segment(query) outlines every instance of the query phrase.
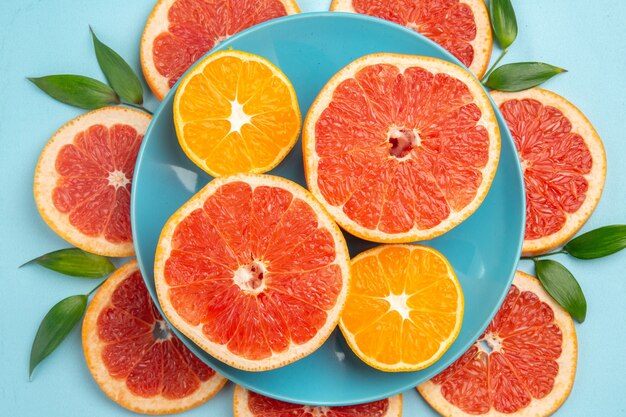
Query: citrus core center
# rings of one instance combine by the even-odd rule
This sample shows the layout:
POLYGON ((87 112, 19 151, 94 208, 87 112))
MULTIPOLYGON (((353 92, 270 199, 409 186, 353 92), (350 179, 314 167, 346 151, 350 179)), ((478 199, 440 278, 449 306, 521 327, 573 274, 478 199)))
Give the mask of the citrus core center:
POLYGON ((117 170, 113 170, 115 171, 110 172, 108 178, 109 185, 113 186, 117 189, 118 188, 124 187, 130 183, 130 179, 127 178, 125 173, 123 171, 117 170))
POLYGON ((241 266, 235 271, 234 278, 235 282, 242 290, 256 294, 262 292, 265 286, 264 276, 267 270, 264 264, 258 261, 254 261, 249 264, 241 266))
POLYGON ((406 293, 398 294, 391 294, 384 298, 390 304, 389 311, 396 311, 399 313, 403 320, 410 320, 410 315, 409 317, 410 309, 407 303, 409 297, 406 293))
POLYGON ((231 102, 231 115, 227 118, 231 126, 229 133, 236 132, 240 133, 242 126, 250 122, 251 118, 245 112, 243 108, 243 104, 239 103, 236 99, 231 102))
POLYGON ((487 353, 495 352, 499 352, 501 349, 502 342, 500 338, 492 333, 487 333, 483 338, 478 341, 479 347, 487 353))
POLYGON ((154 323, 152 333, 153 336, 156 341, 166 341, 170 339, 172 334, 171 331, 167 325, 163 320, 159 320, 154 323))
POLYGON ((390 155, 396 158, 401 159, 405 158, 413 148, 420 145, 420 138, 414 129, 398 128, 392 127, 388 134, 388 141, 391 145, 389 151, 390 155))

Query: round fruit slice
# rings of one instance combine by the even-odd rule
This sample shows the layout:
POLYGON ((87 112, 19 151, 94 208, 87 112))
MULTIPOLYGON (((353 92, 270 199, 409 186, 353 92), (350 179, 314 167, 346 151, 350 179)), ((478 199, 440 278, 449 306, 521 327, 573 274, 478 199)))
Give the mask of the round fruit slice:
POLYGON ((473 76, 459 66, 434 58, 383 53, 365 56, 353 62, 338 72, 324 87, 309 110, 303 132, 303 146, 306 178, 309 188, 344 229, 361 238, 378 242, 406 242, 429 239, 444 233, 463 221, 477 209, 486 195, 496 171, 499 158, 500 136, 494 113, 487 95, 473 76))
POLYGON ((146 113, 122 107, 106 107, 82 115, 64 125, 51 138, 42 152, 35 171, 34 186, 34 195, 38 210, 45 221, 56 233, 72 244, 86 251, 106 256, 120 257, 134 255, 130 221, 130 192, 136 158, 145 132, 151 119, 146 113))
POLYGON ((245 389, 240 386, 236 386, 234 394, 234 417, 349 417, 402 417, 402 394, 385 399, 368 403, 346 406, 309 406, 289 403, 269 398, 245 389))
POLYGON ((326 340, 336 325, 347 294, 349 275, 349 255, 341 232, 319 203, 303 188, 285 179, 266 175, 240 175, 213 180, 172 216, 161 233, 155 261, 155 279, 158 297, 166 315, 174 325, 214 357, 236 368, 253 371, 277 368, 310 354, 326 340))
POLYGON ((351 262, 352 279, 345 308, 341 316, 340 327, 349 345, 357 356, 372 367, 385 371, 414 371, 430 366, 441 357, 457 337, 461 327, 464 308, 464 302, 462 290, 451 266, 442 254, 431 248, 419 245, 382 245, 359 254, 351 262))
POLYGON ((391 21, 416 31, 436 42, 455 56, 479 78, 485 73, 491 56, 492 46, 492 35, 489 17, 486 6, 483 0, 412 0, 390 1, 368 0, 332 0, 331 11, 351 12, 369 15, 391 21))
POLYGON ((488 417, 542 417, 551 415, 565 401, 573 385, 577 360, 577 341, 573 322, 569 314, 552 299, 535 278, 518 271, 515 276, 512 286, 500 309, 482 336, 470 349, 448 368, 435 377, 418 387, 420 394, 441 415, 451 417, 483 416, 488 417))
POLYGON ((83 347, 88 367, 99 386, 107 396, 120 405, 132 411, 148 414, 166 414, 179 412, 192 408, 209 400, 223 387, 227 380, 196 358, 169 329, 150 298, 136 261, 132 260, 112 274, 95 295, 87 310, 83 325, 83 347))
POLYGON ((293 0, 159 0, 148 18, 141 41, 141 63, 144 75, 150 87, 159 100, 162 100, 183 73, 197 60, 219 43, 233 35, 254 25, 276 18, 291 14, 300 13, 297 3, 293 0))
POLYGON ((519 154, 526 188, 526 227, 523 246, 523 255, 533 255, 542 253, 565 244, 583 225, 591 215, 597 204, 603 191, 606 175, 606 156, 602 141, 587 118, 572 104, 562 97, 546 90, 536 88, 517 93, 493 92, 491 94, 507 123, 519 154))
POLYGON ((275 66, 264 58, 244 52, 230 50, 211 54, 196 65, 181 82, 174 99, 174 121, 180 145, 191 160, 214 177, 242 172, 264 173, 278 165, 296 143, 300 132, 301 116, 295 91, 287 77, 275 66))

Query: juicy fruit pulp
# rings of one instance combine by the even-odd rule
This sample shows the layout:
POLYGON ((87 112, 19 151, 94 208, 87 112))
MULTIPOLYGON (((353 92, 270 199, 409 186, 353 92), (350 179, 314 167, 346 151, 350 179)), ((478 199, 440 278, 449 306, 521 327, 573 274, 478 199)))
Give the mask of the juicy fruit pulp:
POLYGON ((339 72, 326 86, 310 110, 305 126, 305 154, 309 187, 321 200, 344 228, 362 238, 377 241, 401 242, 433 237, 446 231, 464 219, 479 205, 491 182, 498 157, 499 139, 493 113, 484 93, 472 78, 457 66, 430 58, 387 54, 379 54, 361 58, 339 72))
POLYGON ((58 177, 52 196, 53 203, 58 211, 69 216, 69 223, 86 236, 102 236, 111 243, 132 242, 130 219, 130 201, 131 183, 138 151, 144 136, 131 126, 123 124, 116 124, 109 127, 99 124, 95 124, 75 135, 73 143, 64 145, 59 152, 55 164, 58 177))
POLYGON ((416 31, 434 41, 450 52, 479 77, 485 72, 491 49, 491 37, 488 19, 483 18, 486 14, 485 6, 482 2, 451 0, 412 0, 390 1, 366 0, 334 0, 332 10, 340 11, 349 11, 372 16, 391 21, 416 31), (484 27, 477 28, 477 18, 484 27), (487 45, 478 44, 483 37, 487 45))
MULTIPOLYGON (((571 388, 576 358, 573 324, 567 313, 559 312, 559 318, 555 317, 555 309, 561 309, 555 303, 547 301, 548 296, 533 278, 519 272, 502 306, 482 336, 471 348, 446 370, 418 388, 427 401, 439 411, 447 410, 440 405, 443 400, 466 413, 480 415, 492 412, 539 416, 549 415, 564 399, 571 388), (555 401, 549 395, 554 391, 563 391, 555 401), (548 400, 547 405, 532 404, 543 399, 548 400), (528 414, 520 413, 528 408, 528 414), (529 280, 533 288, 526 285, 529 280)), ((456 415, 452 411, 443 415, 456 415)))
POLYGON ((338 229, 305 190, 286 180, 270 176, 240 175, 220 180, 214 180, 176 213, 162 232, 155 268, 157 290, 164 310, 176 326, 212 355, 235 367, 252 370, 271 369, 291 362, 315 350, 328 336, 335 325, 347 291, 348 263, 347 249, 338 229))
POLYGON ((267 60, 251 54, 235 51, 226 51, 213 54, 204 60, 186 76, 177 92, 174 104, 175 123, 179 140, 187 155, 199 166, 215 177, 242 172, 264 173, 278 164, 294 145, 299 135, 301 118, 295 91, 284 74, 267 60))
MULTIPOLYGON (((166 82, 164 86, 158 88, 155 93, 162 98, 190 66, 220 42, 237 33, 262 22, 289 14, 295 6, 286 8, 284 2, 279 0, 220 0, 208 2, 203 0, 162 0, 155 8, 154 14, 159 7, 168 7, 167 14, 162 17, 163 21, 154 22, 148 21, 146 31, 156 30, 155 36, 142 42, 142 54, 150 54, 154 69, 166 82), (161 26, 154 29, 149 28, 152 24, 161 26)), ((151 76, 147 73, 146 78, 150 81, 151 76)))
POLYGON ((309 406, 290 403, 266 397, 237 386, 235 391, 234 402, 234 411, 235 417, 347 417, 399 417, 401 414, 401 395, 373 402, 347 406, 336 406, 332 407, 320 406, 309 406))
POLYGON ((352 279, 346 306, 342 314, 340 325, 349 344, 358 356, 372 366, 385 371, 405 371, 423 369, 436 361, 443 354, 456 338, 460 329, 463 315, 463 294, 451 267, 442 255, 431 248, 415 245, 389 245, 378 247, 360 254, 351 263, 352 279))
POLYGON ((139 412, 160 413, 179 411, 204 401, 222 387, 225 380, 191 353, 169 329, 150 297, 136 262, 132 261, 113 274, 98 292, 87 313, 83 330, 83 343, 90 370, 105 393, 123 406, 139 412))

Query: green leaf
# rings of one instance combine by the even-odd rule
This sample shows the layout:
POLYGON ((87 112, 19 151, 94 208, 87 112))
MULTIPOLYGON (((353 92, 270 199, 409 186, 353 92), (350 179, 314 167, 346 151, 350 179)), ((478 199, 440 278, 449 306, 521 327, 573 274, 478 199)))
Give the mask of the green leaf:
POLYGON ((89 253, 77 248, 70 248, 51 252, 36 258, 24 264, 35 263, 48 269, 67 275, 76 277, 97 278, 103 277, 114 271, 115 267, 110 260, 106 257, 89 253))
POLYGON ((30 358, 29 375, 31 377, 36 366, 55 350, 80 320, 86 309, 88 297, 85 295, 74 295, 64 299, 51 308, 42 321, 40 325, 32 345, 30 358))
POLYGON ((587 309, 587 303, 581 288, 577 281, 568 269, 558 262, 551 260, 536 260, 535 264, 537 276, 548 293, 577 321, 581 323, 585 320, 587 309))
POLYGON ((94 109, 120 103, 118 96, 109 86, 97 80, 88 77, 77 75, 53 75, 37 78, 27 78, 33 83, 51 97, 61 102, 77 107, 87 109, 94 109))
POLYGON ((536 62, 524 62, 518 63, 507 64, 495 69, 484 83, 484 85, 492 89, 496 90, 512 92, 525 90, 539 85, 556 75, 567 71, 561 68, 544 63, 536 62))
POLYGON ((599 258, 613 254, 626 248, 626 225, 611 225, 596 229, 578 236, 566 244, 564 248, 570 255, 580 259, 592 259, 599 258))
POLYGON ((510 0, 491 0, 489 3, 489 14, 494 35, 499 44, 502 49, 506 49, 513 43, 517 36, 518 30, 516 18, 514 10, 510 0))
POLYGON ((132 69, 124 59, 112 49, 100 41, 90 26, 95 51, 98 63, 110 85, 120 98, 128 102, 140 105, 143 103, 143 92, 140 80, 132 69))

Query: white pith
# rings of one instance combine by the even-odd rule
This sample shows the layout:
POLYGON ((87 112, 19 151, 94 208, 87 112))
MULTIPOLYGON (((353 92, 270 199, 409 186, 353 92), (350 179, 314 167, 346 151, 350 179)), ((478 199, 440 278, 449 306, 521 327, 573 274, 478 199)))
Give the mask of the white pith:
MULTIPOLYGON (((158 298, 166 316, 174 326, 209 354, 233 367, 249 371, 259 371, 277 368, 288 364, 313 352, 328 338, 337 324, 347 296, 349 281, 349 254, 341 231, 316 200, 302 187, 284 178, 257 174, 238 174, 233 176, 217 178, 213 180, 186 203, 172 216, 162 231, 160 237, 155 260, 155 282, 158 298), (289 191, 295 199, 301 199, 313 207, 318 215, 318 227, 323 228, 330 232, 335 243, 336 256, 333 263, 340 268, 344 282, 334 307, 327 311, 327 320, 314 337, 303 344, 297 344, 292 341, 289 347, 283 352, 273 352, 269 358, 258 360, 247 359, 232 353, 226 345, 210 341, 202 331, 203 323, 194 326, 185 321, 173 307, 164 273, 166 262, 172 249, 172 237, 177 225, 192 212, 203 205, 206 199, 225 183, 242 181, 250 185, 253 189, 259 186, 277 186, 289 191)), ((242 272, 239 279, 248 278, 242 272)))
MULTIPOLYGON (((199 405, 209 400, 224 386, 227 380, 218 373, 216 373, 206 381, 191 395, 180 399, 173 399, 167 398, 160 394, 152 397, 141 397, 130 392, 126 385, 126 379, 112 378, 102 360, 103 351, 107 344, 103 343, 98 334, 98 327, 97 323, 100 312, 109 306, 113 293, 120 283, 130 275, 139 270, 137 260, 132 260, 121 267, 107 279, 106 283, 97 291, 87 310, 83 323, 82 334, 83 347, 89 370, 99 386, 107 396, 117 403, 132 411, 147 414, 165 414, 176 413, 199 405)), ((174 337, 170 334, 169 338, 174 337)))
POLYGON ((126 175, 123 171, 118 170, 114 170, 109 173, 108 180, 108 184, 116 188, 114 189, 122 188, 131 183, 131 181, 126 175))
POLYGON ((241 133, 241 129, 245 124, 249 124, 251 121, 251 116, 244 111, 243 104, 236 99, 231 102, 231 113, 227 120, 229 121, 231 127, 230 128, 229 134, 233 132, 241 133))
POLYGON ((383 298, 385 300, 390 304, 389 310, 397 312, 401 316, 403 320, 410 320, 409 312, 412 310, 407 306, 407 301, 409 296, 406 292, 401 294, 391 294, 383 298))
MULTIPOLYGON (((513 283, 521 292, 529 291, 537 295, 541 301, 549 305, 554 313, 554 322, 561 330, 563 337, 563 342, 561 356, 556 360, 559 370, 554 382, 553 390, 542 399, 532 399, 528 406, 512 414, 501 413, 492 408, 488 413, 480 414, 481 417, 509 417, 513 415, 517 417, 545 417, 550 415, 558 409, 568 396, 573 386, 576 371, 577 359, 577 339, 573 321, 570 315, 547 294, 538 280, 528 274, 518 271, 515 276, 513 283)), ((476 416, 476 414, 468 414, 447 401, 441 391, 441 386, 429 380, 417 387, 418 391, 427 402, 440 414, 447 417, 469 417, 476 416)), ((475 345, 480 350, 485 351, 478 341, 475 345)))
MULTIPOLYGON (((514 100, 533 99, 539 101, 545 106, 551 106, 557 108, 571 122, 572 132, 580 135, 583 139, 593 158, 591 171, 583 176, 587 181, 589 185, 584 202, 576 212, 572 213, 564 212, 566 220, 562 228, 555 233, 538 239, 524 240, 522 251, 524 255, 533 255, 545 252, 562 245, 575 235, 592 214, 601 196, 604 186, 606 175, 606 153, 601 139, 590 122, 578 108, 564 98, 552 92, 538 88, 534 88, 526 91, 511 93, 496 91, 490 93, 496 104, 500 106, 507 101, 514 100)), ((523 172, 530 166, 530 162, 519 159, 523 172)))

